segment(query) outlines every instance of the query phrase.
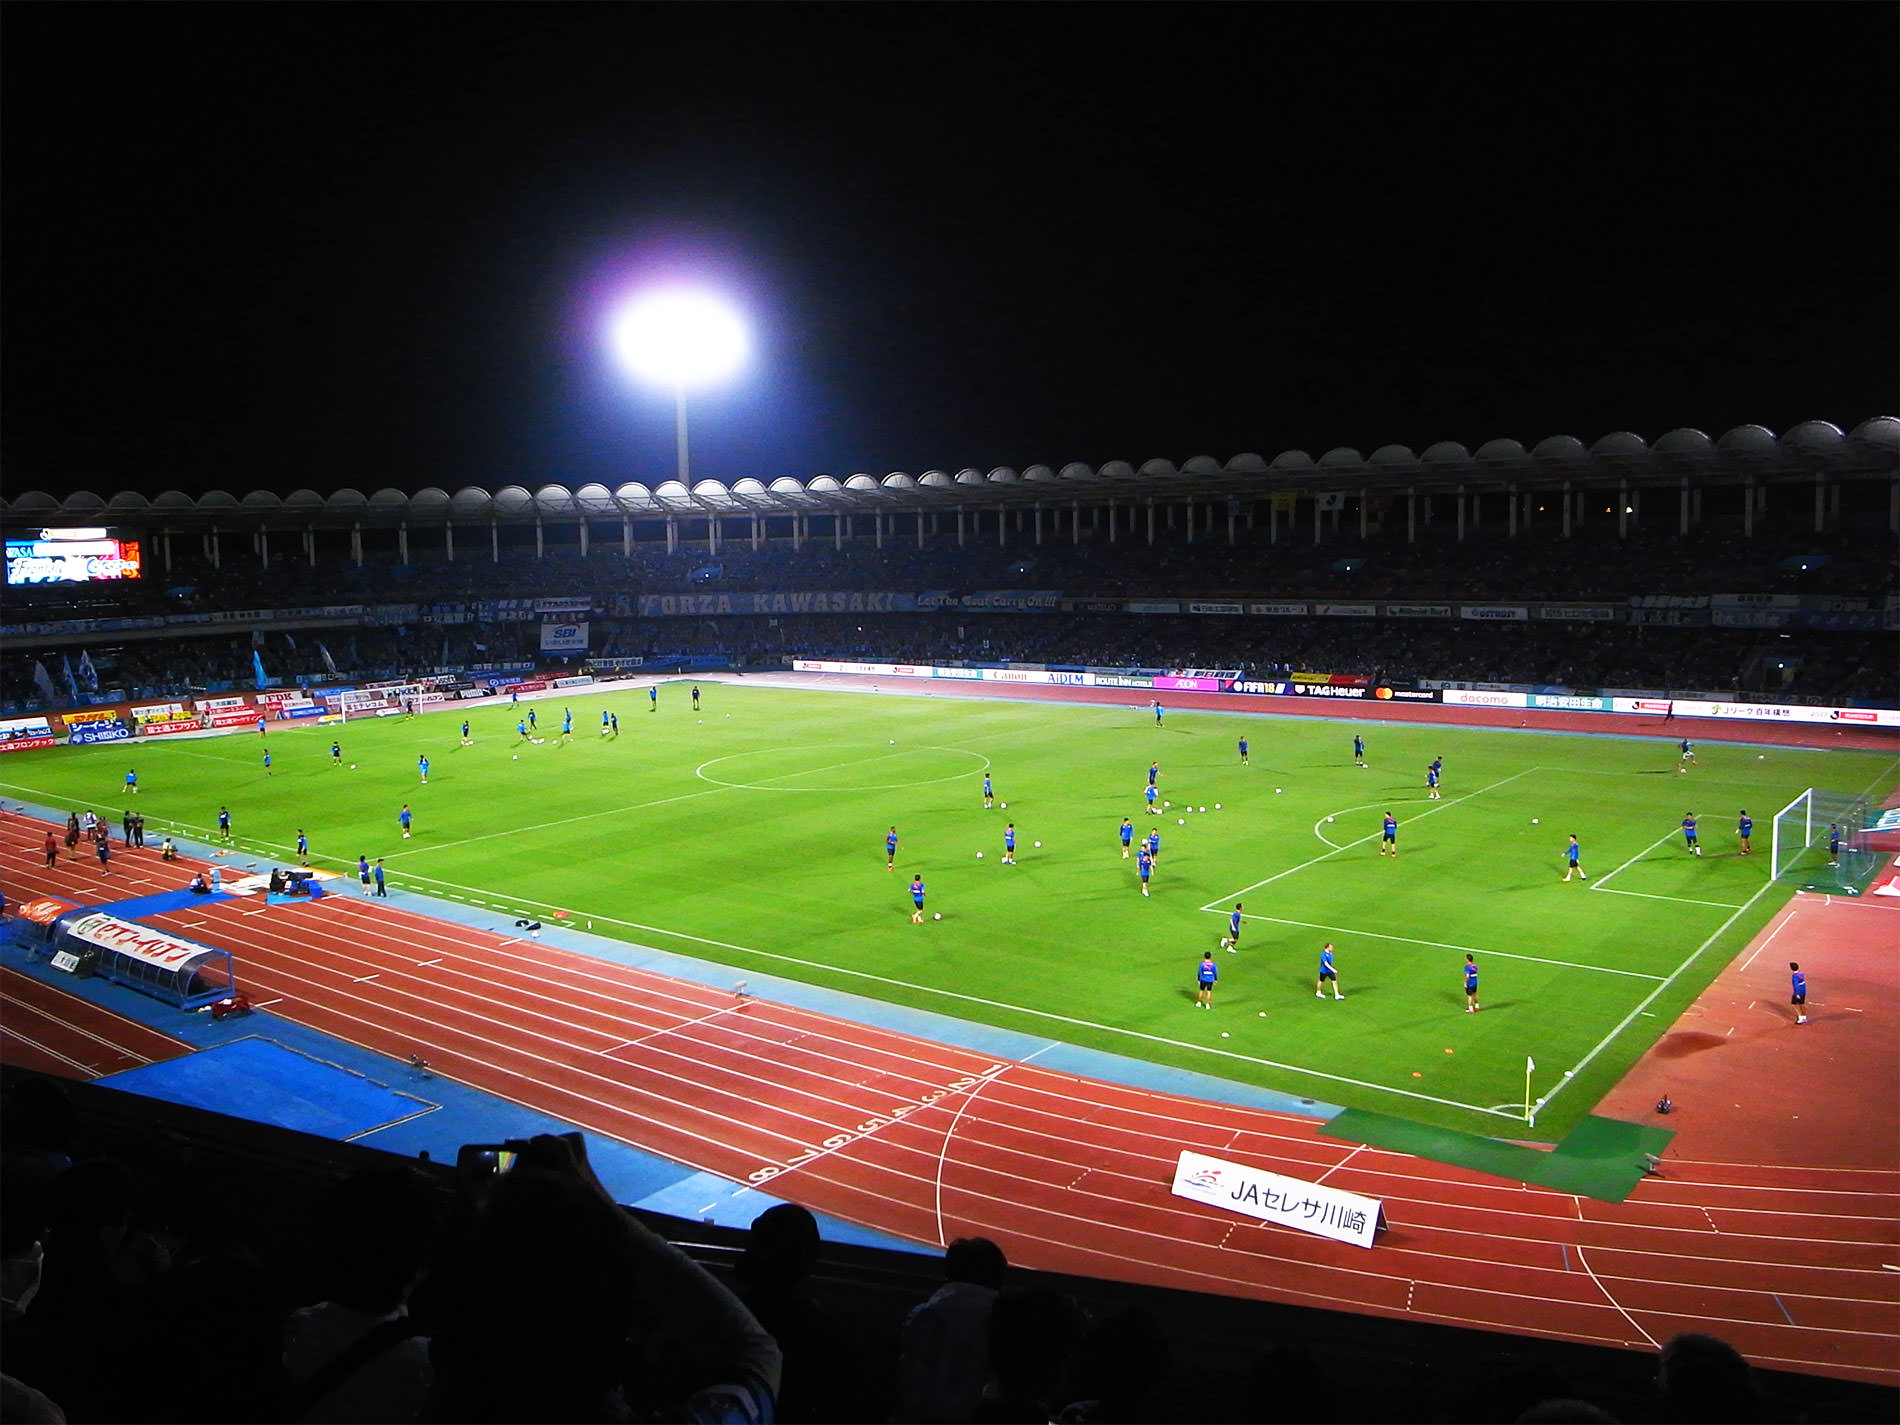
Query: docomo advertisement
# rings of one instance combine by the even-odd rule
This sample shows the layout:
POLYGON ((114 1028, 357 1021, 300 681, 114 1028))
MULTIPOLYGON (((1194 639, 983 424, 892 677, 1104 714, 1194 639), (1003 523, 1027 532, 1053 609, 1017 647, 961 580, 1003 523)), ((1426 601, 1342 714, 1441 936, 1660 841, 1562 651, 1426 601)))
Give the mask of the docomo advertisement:
POLYGON ((145 963, 168 969, 178 969, 198 957, 219 954, 209 947, 175 939, 134 923, 100 912, 93 912, 69 922, 62 927, 68 936, 135 958, 145 963))
POLYGON ((1286 1177, 1189 1151, 1181 1150, 1171 1189, 1174 1195, 1250 1217, 1365 1248, 1371 1248, 1383 1219, 1381 1201, 1311 1182, 1286 1177))
POLYGON ((10 720, 0 720, 0 752, 27 750, 52 747, 55 741, 49 721, 44 716, 10 720))

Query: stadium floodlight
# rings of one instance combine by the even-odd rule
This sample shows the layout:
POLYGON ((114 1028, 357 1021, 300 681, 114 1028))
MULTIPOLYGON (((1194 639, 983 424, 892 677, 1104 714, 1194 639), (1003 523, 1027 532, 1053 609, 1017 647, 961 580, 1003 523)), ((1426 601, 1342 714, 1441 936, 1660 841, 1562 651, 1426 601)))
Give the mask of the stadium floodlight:
POLYGON ((672 389, 676 402, 678 479, 691 489, 685 399, 686 390, 711 385, 732 375, 743 364, 749 348, 744 324, 732 309, 712 294, 693 290, 665 289, 634 297, 616 311, 609 322, 609 340, 616 359, 630 375, 672 389))

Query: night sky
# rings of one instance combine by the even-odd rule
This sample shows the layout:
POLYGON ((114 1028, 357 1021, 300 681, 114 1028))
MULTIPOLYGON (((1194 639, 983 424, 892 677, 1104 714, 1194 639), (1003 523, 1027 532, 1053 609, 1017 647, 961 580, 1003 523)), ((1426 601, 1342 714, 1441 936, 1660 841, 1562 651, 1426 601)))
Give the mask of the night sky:
POLYGON ((0 461, 8 491, 402 488, 668 479, 674 460, 671 396, 638 388, 609 365, 600 328, 610 296, 642 281, 692 276, 716 282, 748 311, 758 349, 743 378, 692 399, 694 475, 727 479, 1262 452, 1606 433, 1827 419, 1846 426, 1900 405, 1895 5, 1332 5, 212 6, 31 4, 1 14, 4 217, 0 461))

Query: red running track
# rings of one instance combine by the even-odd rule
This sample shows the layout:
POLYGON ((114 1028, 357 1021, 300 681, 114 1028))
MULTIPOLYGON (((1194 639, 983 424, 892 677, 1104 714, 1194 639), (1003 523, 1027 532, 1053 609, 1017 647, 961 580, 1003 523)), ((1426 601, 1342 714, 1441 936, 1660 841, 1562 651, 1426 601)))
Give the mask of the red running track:
MULTIPOLYGON (((1763 1366, 1896 1384, 1900 1173, 1890 1167, 1832 1169, 1743 1161, 1676 1161, 1621 1206, 1599 1203, 1323 1137, 1312 1120, 1088 1080, 775 1003, 754 1001, 543 945, 466 929, 345 893, 291 908, 238 899, 158 918, 158 923, 232 948, 248 990, 269 1012, 399 1059, 418 1052, 442 1075, 732 1181, 925 1244, 987 1234, 1024 1266, 1616 1346, 1649 1346, 1685 1329, 1713 1330, 1763 1366), (1186 1147, 1383 1198, 1391 1230, 1369 1251, 1223 1215, 1169 1194, 1176 1154, 1186 1147)), ((87 867, 43 868, 9 818, 0 867, 14 886, 57 894, 97 878, 87 867)), ((157 869, 128 853, 127 884, 157 869)))

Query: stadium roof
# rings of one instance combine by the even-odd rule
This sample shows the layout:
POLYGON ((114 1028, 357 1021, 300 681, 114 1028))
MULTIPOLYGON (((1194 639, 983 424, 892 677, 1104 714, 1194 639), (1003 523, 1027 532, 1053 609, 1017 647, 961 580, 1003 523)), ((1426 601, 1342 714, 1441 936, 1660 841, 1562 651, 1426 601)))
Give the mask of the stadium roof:
POLYGON ((1627 431, 1605 435, 1590 446, 1565 435, 1550 436, 1528 449, 1513 439, 1493 439, 1473 450, 1445 441, 1417 453, 1405 446, 1329 450, 1316 460, 1307 451, 1287 450, 1269 460, 1248 452, 1222 463, 1199 455, 1178 466, 1167 460, 992 469, 795 478, 677 481, 641 484, 481 488, 361 491, 345 486, 326 494, 303 488, 284 496, 257 490, 246 495, 119 492, 108 498, 83 490, 61 499, 33 490, 0 501, 0 519, 13 526, 83 522, 166 528, 430 527, 547 521, 682 518, 905 509, 995 508, 999 505, 1258 499, 1289 491, 1390 493, 1593 485, 1732 484, 1749 479, 1780 484, 1821 475, 1858 479, 1900 477, 1900 419, 1879 416, 1846 433, 1826 421, 1804 421, 1779 436, 1758 425, 1740 425, 1716 439, 1690 428, 1674 429, 1650 443, 1627 431))

